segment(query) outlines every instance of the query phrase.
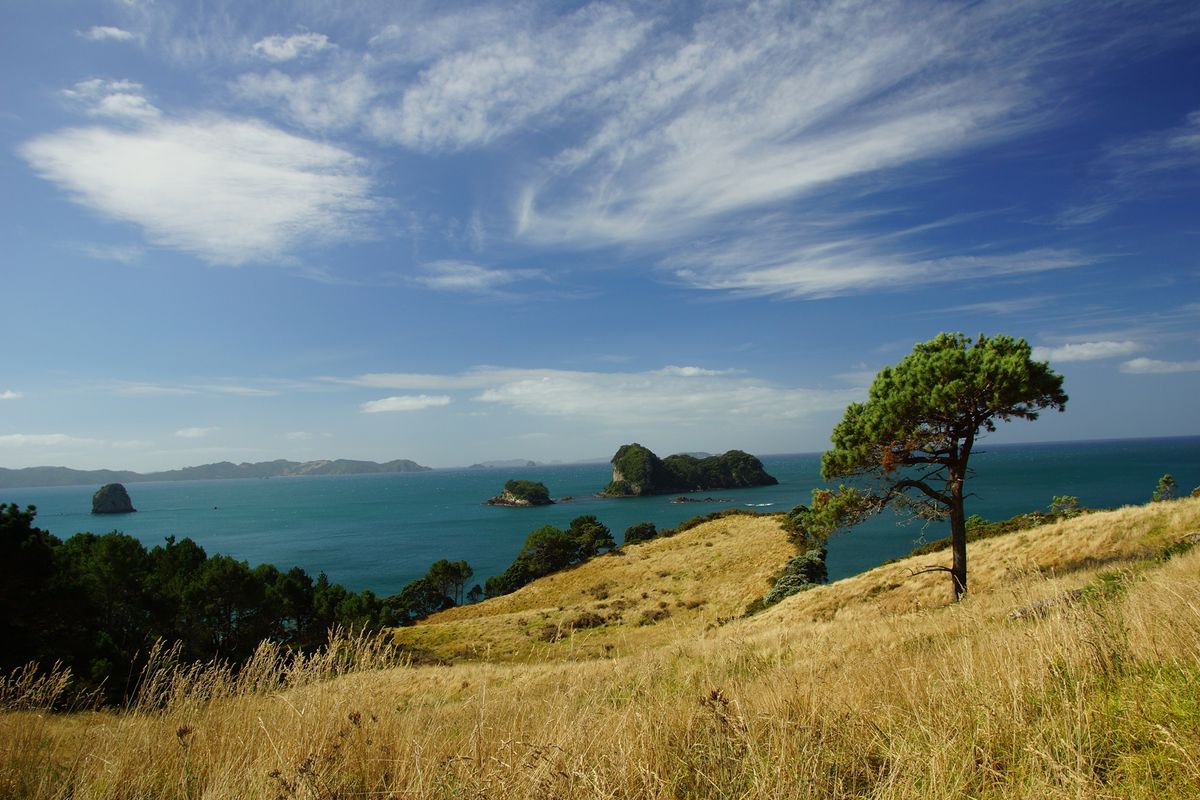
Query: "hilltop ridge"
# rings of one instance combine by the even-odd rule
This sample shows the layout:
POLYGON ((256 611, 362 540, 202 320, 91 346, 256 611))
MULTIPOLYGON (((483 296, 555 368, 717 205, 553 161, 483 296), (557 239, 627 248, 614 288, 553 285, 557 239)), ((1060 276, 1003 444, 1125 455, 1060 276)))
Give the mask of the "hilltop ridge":
POLYGON ((418 472, 432 469, 407 459, 396 459, 382 463, 349 459, 319 460, 301 462, 279 459, 272 461, 236 464, 226 461, 166 471, 143 473, 125 470, 80 470, 58 466, 45 466, 16 469, 0 468, 0 488, 19 488, 30 487, 195 480, 288 477, 311 475, 337 475, 418 472))

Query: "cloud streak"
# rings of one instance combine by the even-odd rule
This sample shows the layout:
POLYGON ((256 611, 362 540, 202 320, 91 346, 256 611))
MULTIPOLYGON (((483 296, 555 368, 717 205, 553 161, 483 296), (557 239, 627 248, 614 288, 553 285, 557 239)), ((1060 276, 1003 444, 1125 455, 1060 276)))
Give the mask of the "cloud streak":
POLYGON ((1120 366, 1120 371, 1129 374, 1170 374, 1200 372, 1200 360, 1188 361, 1171 361, 1159 360, 1142 357, 1123 362, 1120 366))
POLYGON ((1081 362, 1127 356, 1143 348, 1136 342, 1135 341, 1091 341, 1076 343, 1071 343, 1056 347, 1034 347, 1032 355, 1034 359, 1058 363, 1081 362))
POLYGON ((204 438, 220 429, 218 427, 188 427, 176 431, 174 435, 179 438, 192 439, 204 438))
POLYGON ((447 406, 452 402, 452 398, 445 395, 431 396, 423 395, 393 396, 366 402, 359 407, 363 413, 408 412, 447 406))
POLYGON ((443 291, 477 293, 490 293, 517 282, 545 278, 544 274, 536 270, 508 270, 488 268, 467 262, 450 260, 443 260, 422 265, 423 275, 413 276, 412 282, 423 287, 443 291))
MULTIPOLYGON (((323 380, 361 387, 413 390, 472 391, 474 401, 503 407, 537 417, 558 417, 617 425, 643 425, 669 421, 685 425, 719 422, 756 426, 772 421, 797 421, 818 413, 839 411, 862 394, 858 389, 825 390, 783 387, 763 380, 742 376, 733 370, 718 370, 689 366, 671 366, 644 372, 608 372, 480 367, 457 374, 371 373, 351 378, 327 378, 323 380)), ((397 396, 363 404, 362 411, 414 410, 435 399, 449 404, 450 396, 397 396)))

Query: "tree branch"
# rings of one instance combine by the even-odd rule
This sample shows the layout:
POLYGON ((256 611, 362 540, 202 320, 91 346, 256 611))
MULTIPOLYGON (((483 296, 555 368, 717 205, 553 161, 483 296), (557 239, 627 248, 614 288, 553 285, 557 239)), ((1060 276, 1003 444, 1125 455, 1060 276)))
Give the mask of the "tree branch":
POLYGON ((938 565, 929 565, 918 570, 908 569, 910 578, 923 574, 940 571, 949 573, 953 575, 953 570, 949 567, 938 565))
POLYGON ((897 494, 908 488, 913 488, 917 489, 932 499, 947 506, 952 505, 950 498, 943 494, 936 491, 920 480, 908 479, 904 479, 893 484, 888 493, 890 495, 897 494))

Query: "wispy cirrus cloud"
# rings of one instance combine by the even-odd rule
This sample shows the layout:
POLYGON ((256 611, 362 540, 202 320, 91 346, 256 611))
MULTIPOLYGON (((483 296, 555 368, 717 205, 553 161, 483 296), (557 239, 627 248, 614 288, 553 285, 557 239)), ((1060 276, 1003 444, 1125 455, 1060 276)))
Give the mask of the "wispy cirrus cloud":
POLYGON ((1168 374, 1200 372, 1200 360, 1188 361, 1171 361, 1151 359, 1145 357, 1141 357, 1124 362, 1120 366, 1120 372, 1132 374, 1168 374))
MULTIPOLYGON (((378 105, 370 114, 368 128, 376 137, 415 149, 435 151, 484 146, 523 127, 559 117, 571 101, 590 92, 613 76, 621 63, 643 40, 652 25, 623 8, 593 3, 543 27, 507 25, 492 31, 486 39, 432 61, 404 91, 398 103, 378 105)), ((476 25, 475 21, 464 18, 463 22, 476 25)))
POLYGON ((260 122, 203 116, 184 120, 152 120, 130 131, 104 127, 71 128, 38 137, 20 146, 19 153, 41 177, 60 186, 76 202, 110 218, 139 225, 152 243, 188 251, 213 264, 238 265, 253 261, 278 261, 303 244, 319 244, 362 237, 364 220, 378 209, 361 159, 336 146, 292 135, 260 122))
POLYGON ((393 396, 366 402, 360 406, 360 410, 365 413, 406 412, 446 406, 452 402, 452 398, 445 395, 439 395, 433 396, 421 394, 415 395, 393 396))
POLYGON ((1200 110, 1190 112, 1180 125, 1135 136, 1110 145, 1094 162, 1091 170, 1102 178, 1088 185, 1088 199, 1063 209, 1054 221, 1064 227, 1092 224, 1103 219, 1123 205, 1137 200, 1144 195, 1178 190, 1184 184, 1183 179, 1190 177, 1193 185, 1200 168, 1200 110))
POLYGON ((278 106, 289 121, 309 129, 324 132, 344 129, 357 125, 361 116, 380 92, 380 88, 363 72, 353 71, 345 75, 309 74, 293 76, 274 69, 265 74, 251 73, 240 76, 233 84, 233 90, 238 96, 262 106, 278 106))
POLYGON ((1059 363, 1090 361, 1127 356, 1143 348, 1139 343, 1130 340, 1118 341, 1101 340, 1070 343, 1055 347, 1034 347, 1032 354, 1035 360, 1059 363))
POLYGON ((25 395, 21 392, 11 390, 5 390, 0 393, 0 400, 13 400, 22 398, 25 395))
POLYGON ((530 185, 521 207, 521 230, 532 240, 551 242, 659 242, 688 234, 712 219, 844 185, 856 178, 959 152, 1016 135, 1042 122, 1036 114, 1038 54, 1051 43, 1055 26, 1047 26, 1043 43, 1020 10, 883 2, 867 6, 823 2, 798 15, 787 2, 716 8, 698 19, 686 39, 655 52, 618 80, 597 90, 594 101, 607 118, 590 138, 556 158, 557 173, 530 185))
POLYGON ((904 240, 904 231, 832 238, 828 231, 769 220, 725 237, 706 240, 662 259, 661 265, 675 280, 694 288, 751 296, 774 295, 795 298, 823 298, 864 292, 897 291, 930 284, 1008 278, 1081 267, 1093 260, 1080 252, 1064 249, 1042 248, 1021 251, 968 253, 943 256, 904 240))

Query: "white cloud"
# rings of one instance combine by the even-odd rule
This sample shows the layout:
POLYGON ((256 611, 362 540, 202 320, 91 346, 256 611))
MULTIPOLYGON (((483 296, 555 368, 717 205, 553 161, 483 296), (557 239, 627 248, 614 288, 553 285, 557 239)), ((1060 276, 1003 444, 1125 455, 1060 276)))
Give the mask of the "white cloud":
POLYGON ((394 396, 366 402, 360 406, 360 410, 364 413, 399 412, 420 410, 449 405, 452 401, 450 397, 445 395, 431 396, 423 395, 394 396))
POLYGON ((53 434, 10 434, 0 435, 0 448, 50 448, 73 447, 89 447, 107 444, 101 440, 83 437, 76 437, 59 433, 53 434))
POLYGON ((1132 374, 1167 374, 1193 372, 1200 372, 1200 360, 1190 361, 1166 361, 1140 357, 1120 364, 1120 372, 1132 374))
POLYGON ((0 400, 9 400, 18 399, 24 396, 22 392, 11 390, 7 390, 0 392, 0 400))
POLYGON ((670 365, 657 371, 657 374, 669 376, 681 377, 714 376, 734 374, 738 370, 717 370, 709 369, 693 366, 678 366, 670 365))
POLYGON ((422 265, 422 270, 427 274, 411 278, 413 282, 424 287, 438 290, 483 293, 493 291, 515 282, 544 277, 542 272, 534 270, 506 270, 485 268, 472 263, 450 260, 443 260, 422 265))
POLYGON ((174 435, 179 438, 196 439, 205 437, 220 429, 217 427, 188 427, 176 431, 174 435))
POLYGON ((311 433, 306 431, 292 431, 284 434, 284 439, 295 442, 312 440, 315 436, 311 433))
POLYGON ((92 41, 128 41, 137 37, 131 32, 118 27, 108 26, 94 26, 78 35, 92 41))
POLYGON ((95 78, 76 83, 72 88, 60 92, 64 98, 82 108, 87 115, 130 121, 147 121, 161 116, 161 111, 144 96, 144 87, 139 83, 126 80, 110 80, 95 78))
POLYGON ((432 390, 481 389, 506 381, 540 377, 554 372, 540 369, 517 369, 483 366, 457 374, 449 375, 425 373, 368 373, 349 378, 324 377, 321 381, 362 387, 401 390, 427 389, 432 390))
MULTIPOLYGON (((755 425, 771 421, 798 420, 815 413, 840 411, 851 401, 861 399, 861 390, 822 390, 783 387, 758 379, 737 376, 735 370, 714 370, 691 367, 670 367, 646 372, 606 372, 480 367, 457 374, 373 373, 346 379, 324 379, 351 385, 378 388, 479 391, 476 401, 496 404, 537 416, 563 417, 626 426, 666 422, 689 423, 738 422, 755 425)), ((412 397, 399 397, 376 402, 400 401, 401 411, 412 397)))
POLYGON ((562 111, 561 106, 612 76, 623 60, 643 41, 651 26, 623 9, 591 4, 541 30, 507 27, 499 30, 487 41, 444 57, 422 71, 417 81, 406 89, 399 105, 375 108, 369 119, 369 129, 378 137, 420 150, 453 150, 484 145, 530 124, 539 125, 562 111))
POLYGON ((127 264, 133 264, 141 260, 145 252, 144 248, 136 245, 80 244, 76 249, 94 259, 117 262, 127 264))
POLYGON ((272 61, 281 62, 288 61, 298 58, 305 58, 334 46, 324 34, 308 32, 289 36, 275 35, 264 38, 255 43, 252 48, 255 53, 262 57, 272 61))
MULTIPOLYGON (((1088 341, 1077 343, 1071 343, 1056 347, 1034 347, 1032 354, 1034 359, 1059 363, 1088 361, 1126 356, 1142 348, 1135 341, 1088 341)), ((1136 359, 1136 361, 1145 361, 1148 359, 1136 359)))
POLYGON ((293 122, 307 128, 319 131, 339 130, 356 124, 368 105, 380 91, 364 73, 354 73, 342 78, 308 74, 294 78, 275 69, 265 74, 245 74, 234 83, 234 93, 255 103, 281 106, 286 117, 293 122))
POLYGON ((815 413, 841 410, 850 402, 861 398, 858 390, 816 390, 780 387, 760 380, 710 376, 682 376, 657 373, 598 373, 548 371, 540 377, 509 381, 483 391, 477 399, 483 402, 500 404, 536 416, 562 417, 622 426, 630 426, 669 422, 679 424, 743 423, 757 425, 771 421, 797 420, 815 413))
POLYGON ((22 145, 18 151, 40 176, 60 186, 78 203, 113 219, 138 224, 152 242, 190 252, 211 263, 236 265, 251 261, 273 261, 304 244, 360 237, 363 219, 376 208, 362 161, 339 147, 298 137, 260 123, 209 116, 180 121, 153 121, 132 132, 100 127, 66 129, 39 137, 22 145))

